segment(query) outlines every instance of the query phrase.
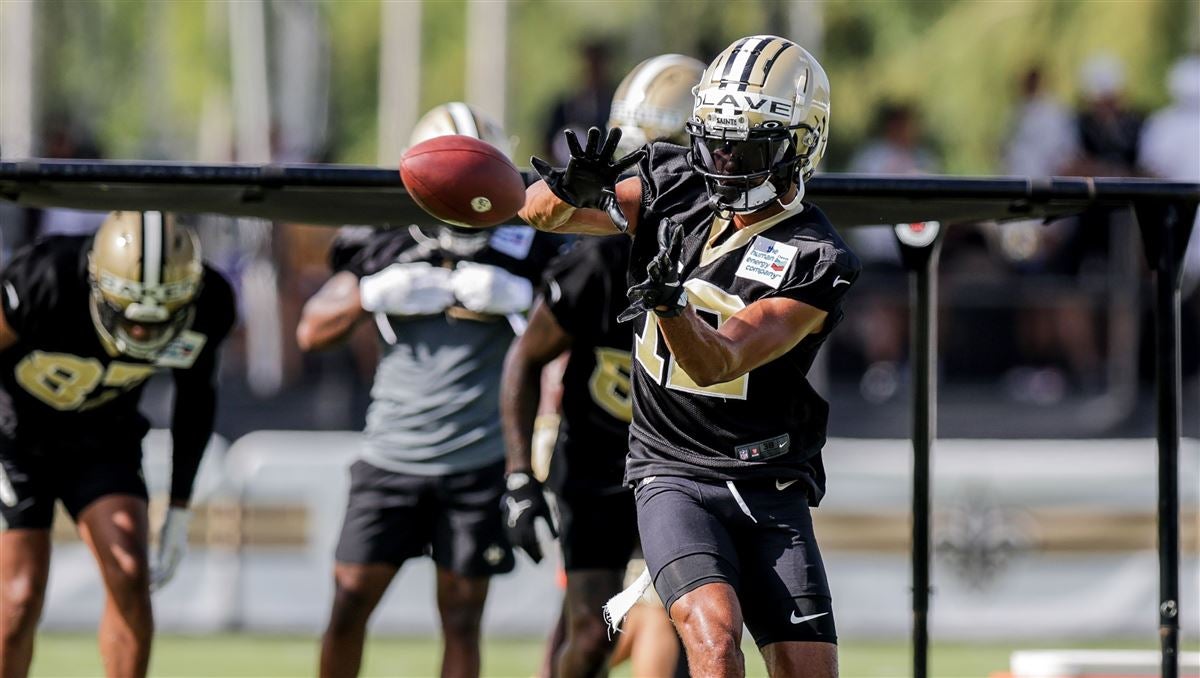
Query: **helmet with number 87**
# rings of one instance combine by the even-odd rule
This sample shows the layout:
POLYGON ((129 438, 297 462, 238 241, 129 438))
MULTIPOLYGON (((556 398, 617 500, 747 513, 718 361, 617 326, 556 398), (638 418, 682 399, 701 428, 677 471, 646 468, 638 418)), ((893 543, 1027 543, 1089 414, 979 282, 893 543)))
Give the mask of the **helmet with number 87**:
POLYGON ((111 212, 95 235, 89 255, 90 312, 101 341, 114 352, 138 359, 153 360, 169 343, 190 326, 194 315, 194 303, 201 289, 203 269, 198 241, 192 229, 177 224, 172 215, 157 211, 135 212, 111 212))
POLYGON ((812 55, 794 42, 776 36, 760 35, 738 39, 711 62, 695 90, 693 113, 687 129, 692 139, 692 160, 694 168, 704 176, 713 208, 720 214, 755 212, 785 196, 795 183, 798 195, 788 205, 798 205, 803 196, 804 182, 814 173, 827 145, 829 117, 829 81, 822 67, 812 55))

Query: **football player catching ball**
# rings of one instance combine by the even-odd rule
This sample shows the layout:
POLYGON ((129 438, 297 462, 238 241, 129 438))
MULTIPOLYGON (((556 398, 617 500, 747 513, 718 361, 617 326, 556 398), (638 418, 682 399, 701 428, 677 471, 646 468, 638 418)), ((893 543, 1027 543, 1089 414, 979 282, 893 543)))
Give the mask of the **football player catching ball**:
POLYGON ((804 185, 823 156, 828 136, 830 86, 821 65, 806 50, 784 38, 762 35, 738 39, 711 62, 696 88, 688 148, 660 142, 616 161, 620 132, 612 129, 603 144, 599 130, 591 130, 585 146, 568 134, 572 156, 566 168, 556 170, 535 157, 534 167, 544 179, 530 187, 521 216, 541 230, 603 235, 624 232, 632 235, 630 305, 622 317, 635 323, 632 418, 625 481, 635 488, 638 524, 650 578, 682 637, 693 676, 742 676, 745 668, 740 646, 743 622, 751 631, 773 676, 835 676, 837 671, 836 639, 830 590, 808 512, 824 495, 825 476, 821 460, 829 408, 805 378, 819 347, 842 318, 842 298, 858 276, 860 263, 818 208, 803 201, 804 185), (636 176, 621 180, 624 170, 636 166, 636 176))
POLYGON ((203 264, 196 235, 168 214, 152 211, 112 213, 93 236, 51 236, 17 253, 0 276, 0 384, 0 529, 0 676, 27 675, 47 582, 55 501, 61 501, 99 564, 106 596, 99 632, 100 653, 108 676, 144 676, 147 670, 153 630, 150 591, 170 581, 186 549, 192 485, 215 422, 217 351, 236 320, 233 292, 221 274, 203 264), (175 385, 170 502, 153 565, 147 559, 147 492, 142 473, 142 441, 150 425, 137 409, 145 381, 164 368, 172 371, 175 385))

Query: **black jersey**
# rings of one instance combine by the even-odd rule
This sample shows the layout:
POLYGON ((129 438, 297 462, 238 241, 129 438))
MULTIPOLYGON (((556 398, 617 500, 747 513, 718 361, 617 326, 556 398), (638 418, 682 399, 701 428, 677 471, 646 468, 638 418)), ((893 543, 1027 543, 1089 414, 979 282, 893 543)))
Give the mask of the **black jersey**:
POLYGON ((206 265, 193 323, 172 342, 154 362, 109 353, 94 327, 89 304, 88 258, 91 236, 55 236, 40 241, 18 252, 0 276, 3 317, 19 338, 16 344, 0 352, 0 383, 11 401, 11 413, 16 421, 6 421, 4 433, 34 447, 94 446, 95 441, 137 441, 144 436, 150 425, 137 409, 144 382, 161 369, 183 371, 210 384, 216 364, 215 354, 234 323, 235 309, 232 288, 220 274, 206 265), (192 374, 192 367, 207 374, 192 374))
POLYGON ((625 235, 580 239, 571 251, 550 264, 542 298, 560 326, 572 337, 571 350, 563 377, 562 416, 550 469, 549 485, 558 492, 603 493, 622 490, 632 406, 630 367, 633 334, 629 325, 617 323, 617 316, 629 304, 625 294, 630 241, 625 235))
POLYGON ((821 344, 842 316, 840 302, 859 274, 860 263, 820 211, 810 204, 739 230, 712 214, 702 178, 691 169, 682 147, 655 142, 639 168, 643 191, 629 280, 643 280, 646 262, 656 253, 659 221, 668 216, 685 228, 680 268, 691 307, 716 326, 756 300, 772 297, 790 297, 829 313, 821 331, 805 338, 788 353, 732 381, 705 387, 697 385, 672 358, 652 313, 637 321, 633 369, 634 409, 626 480, 631 481, 654 475, 677 475, 723 480, 759 478, 802 479, 810 485, 810 501, 815 505, 824 493, 824 473, 819 454, 826 438, 828 406, 805 378, 821 344))

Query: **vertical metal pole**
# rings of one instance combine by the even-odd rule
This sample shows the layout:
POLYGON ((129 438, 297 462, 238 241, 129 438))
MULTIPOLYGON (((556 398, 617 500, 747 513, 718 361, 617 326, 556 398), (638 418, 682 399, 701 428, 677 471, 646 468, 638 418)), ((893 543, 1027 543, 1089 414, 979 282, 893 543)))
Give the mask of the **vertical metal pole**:
POLYGON ((422 35, 421 30, 422 2, 384 2, 381 6, 380 36, 381 44, 380 51, 377 161, 381 166, 397 167, 409 137, 419 115, 422 35))
POLYGON ((494 116, 504 126, 507 121, 508 49, 508 0, 470 0, 467 5, 467 42, 466 102, 494 116))
POLYGON ((901 224, 894 227, 905 267, 909 271, 911 308, 910 313, 910 351, 913 409, 912 431, 913 459, 912 528, 913 644, 913 678, 925 678, 928 673, 928 614, 931 589, 930 564, 931 540, 930 536, 931 450, 936 433, 936 355, 937 282, 936 273, 941 240, 941 226, 936 221, 917 224, 901 224))
POLYGON ((1135 207, 1153 276, 1155 304, 1155 380, 1157 407, 1156 419, 1158 456, 1158 542, 1160 599, 1159 608, 1159 630, 1161 646, 1161 677, 1178 678, 1179 594, 1179 534, 1178 455, 1181 433, 1180 324, 1180 293, 1182 261, 1196 212, 1196 204, 1185 205, 1159 202, 1140 204, 1135 207))
POLYGON ((35 155, 38 82, 35 76, 37 49, 35 45, 37 14, 43 10, 31 2, 0 2, 0 88, 3 92, 0 102, 0 150, 5 158, 27 158, 35 155))

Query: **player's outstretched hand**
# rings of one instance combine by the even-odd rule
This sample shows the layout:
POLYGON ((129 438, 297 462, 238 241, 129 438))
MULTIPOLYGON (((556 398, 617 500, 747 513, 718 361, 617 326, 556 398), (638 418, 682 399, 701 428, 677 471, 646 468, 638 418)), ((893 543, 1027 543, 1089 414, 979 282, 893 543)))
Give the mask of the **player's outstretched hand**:
POLYGON ((551 535, 557 537, 551 513, 540 482, 528 473, 516 472, 507 475, 506 488, 502 501, 505 531, 512 545, 525 551, 535 563, 540 562, 543 556, 537 533, 536 524, 537 519, 543 519, 551 535))
POLYGON ((618 318, 618 322, 628 322, 651 310, 661 317, 673 317, 679 315, 687 305, 686 292, 680 280, 679 263, 682 250, 683 230, 681 225, 665 217, 660 223, 657 235, 659 251, 648 263, 646 280, 630 288, 627 293, 631 304, 618 318))
POLYGON ((611 128, 602 146, 600 128, 592 127, 588 132, 586 147, 581 147, 575 132, 569 129, 564 132, 570 153, 570 158, 565 169, 554 168, 536 156, 531 158, 532 165, 552 192, 563 201, 577 208, 592 208, 604 210, 620 231, 628 231, 628 222, 619 205, 615 192, 615 186, 621 174, 641 161, 647 152, 642 148, 619 159, 613 159, 622 134, 619 128, 611 128))
POLYGON ((172 506, 168 510, 161 529, 157 552, 151 567, 150 578, 150 591, 157 591, 167 584, 173 577, 187 550, 188 529, 190 522, 190 510, 172 506))

